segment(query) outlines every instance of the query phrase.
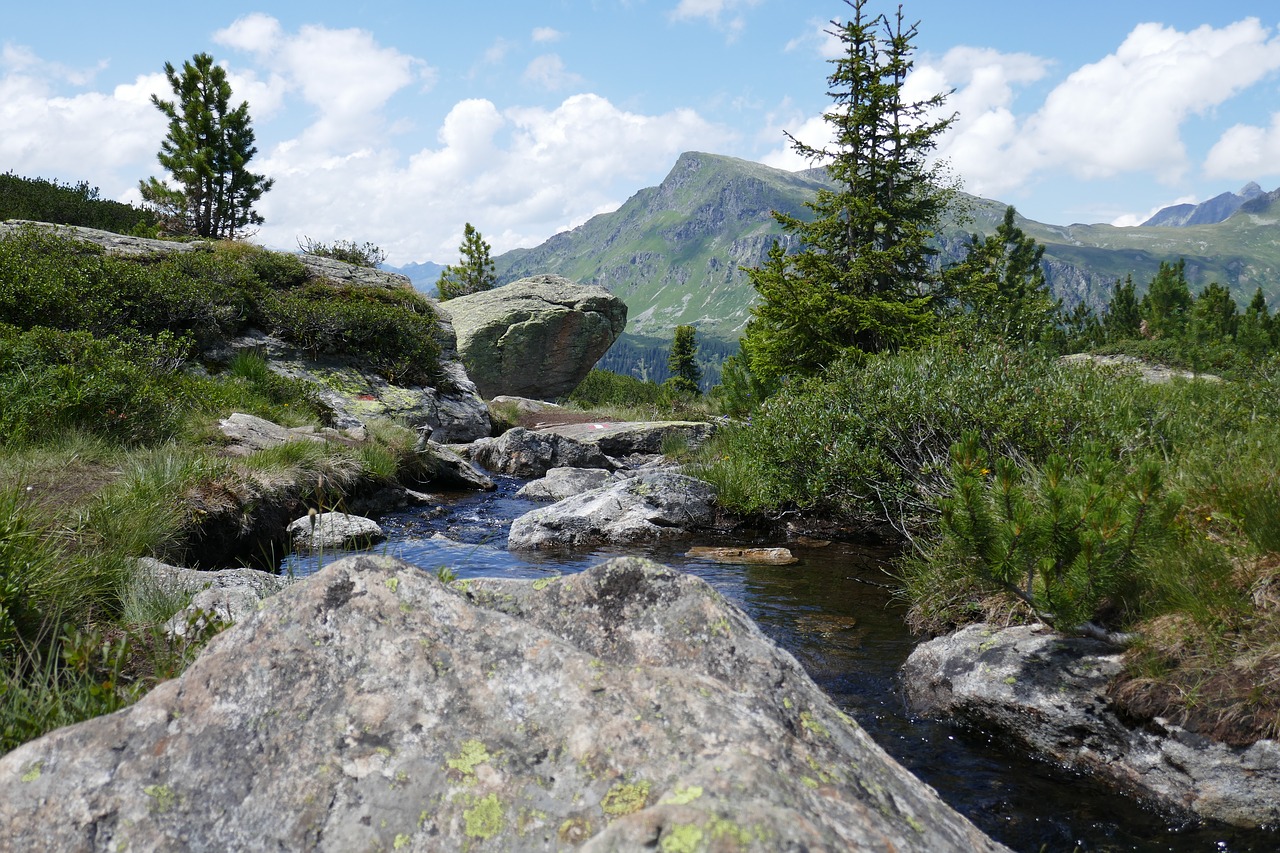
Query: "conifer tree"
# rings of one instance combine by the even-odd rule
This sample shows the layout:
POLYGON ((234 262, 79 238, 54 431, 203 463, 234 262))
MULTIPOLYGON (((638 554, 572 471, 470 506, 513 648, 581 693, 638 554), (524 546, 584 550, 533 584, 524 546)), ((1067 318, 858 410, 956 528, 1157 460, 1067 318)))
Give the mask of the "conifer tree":
POLYGON ((1140 304, 1140 311, 1147 336, 1154 338, 1177 338, 1185 328, 1193 299, 1185 275, 1185 260, 1180 260, 1175 264, 1161 262, 1160 266, 1140 304))
POLYGON ((668 382, 671 387, 679 391, 697 394, 702 376, 702 372, 696 360, 697 345, 695 327, 691 325, 678 325, 675 330, 668 361, 671 376, 668 382))
POLYGON ((153 94, 151 101, 169 120, 169 128, 158 155, 159 162, 176 181, 176 188, 153 176, 139 184, 143 199, 160 214, 165 230, 194 236, 233 239, 242 234, 246 227, 264 222, 253 207, 274 181, 248 170, 248 163, 257 152, 247 101, 230 108, 232 90, 224 71, 209 54, 200 53, 184 64, 180 75, 171 62, 164 65, 166 77, 177 101, 166 101, 153 94))
POLYGON ((465 223, 463 240, 459 249, 461 257, 458 264, 446 266, 436 283, 440 301, 491 289, 497 285, 495 266, 490 256, 491 247, 470 223, 465 223))
POLYGON ((1103 320, 1103 328, 1106 340, 1110 342, 1135 339, 1139 337, 1142 320, 1138 301, 1136 297, 1136 288, 1130 274, 1123 282, 1117 280, 1113 288, 1113 293, 1103 320))
POLYGON ((824 117, 835 135, 833 145, 819 149, 787 134, 794 149, 809 160, 826 164, 836 189, 820 190, 810 206, 814 217, 808 221, 775 211, 774 217, 801 248, 790 256, 776 242, 764 265, 747 271, 760 297, 745 335, 752 373, 765 383, 792 373, 813 373, 848 349, 870 352, 893 349, 919 341, 933 324, 933 297, 938 279, 929 262, 935 251, 927 242, 955 193, 926 159, 952 118, 933 118, 946 100, 942 93, 921 101, 904 101, 903 88, 910 67, 917 25, 905 25, 900 8, 895 18, 867 13, 868 0, 846 0, 853 17, 827 30, 844 46, 828 79, 831 105, 824 117))
MULTIPOLYGON (((982 240, 973 234, 966 258, 946 272, 949 290, 965 313, 964 319, 980 337, 1024 345, 1047 339, 1053 331, 1060 308, 1060 301, 1054 298, 1047 283, 1042 263, 1045 247, 1027 235, 1016 224, 1016 210, 1010 205, 994 233, 982 240)), ((1076 317, 1081 325, 1088 325, 1088 317, 1082 313, 1076 317)))

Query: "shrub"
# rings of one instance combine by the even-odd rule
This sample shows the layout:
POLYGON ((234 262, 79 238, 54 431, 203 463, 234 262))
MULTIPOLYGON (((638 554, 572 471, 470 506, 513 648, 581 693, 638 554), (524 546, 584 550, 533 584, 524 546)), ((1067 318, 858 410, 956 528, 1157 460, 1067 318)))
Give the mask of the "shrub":
POLYGON ((298 243, 300 250, 305 253, 330 258, 362 267, 377 268, 386 260, 386 253, 378 246, 369 242, 358 244, 354 241, 339 240, 329 244, 304 237, 298 243))
POLYGON ((426 300, 414 293, 355 286, 335 286, 316 282, 297 290, 276 295, 268 304, 266 312, 269 325, 285 339, 306 350, 314 357, 325 355, 360 355, 389 381, 408 384, 434 384, 440 380, 438 325, 434 311, 426 300))

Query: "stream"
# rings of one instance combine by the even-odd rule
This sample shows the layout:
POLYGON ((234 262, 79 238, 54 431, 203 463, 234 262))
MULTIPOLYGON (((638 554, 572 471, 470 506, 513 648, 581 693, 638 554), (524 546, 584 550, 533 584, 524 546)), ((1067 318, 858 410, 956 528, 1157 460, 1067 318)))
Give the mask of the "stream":
MULTIPOLYGON (((890 550, 834 542, 829 544, 694 538, 627 548, 606 548, 568 553, 508 553, 505 540, 511 520, 540 505, 513 496, 524 481, 499 475, 497 492, 449 496, 442 507, 402 511, 380 519, 390 539, 375 551, 397 556, 432 572, 446 566, 460 578, 488 576, 535 578, 581 571, 610 557, 637 553, 704 579, 747 612, 768 635, 799 660, 814 680, 894 758, 938 791, 941 797, 990 835, 1017 851, 1155 851, 1235 853, 1280 850, 1280 835, 1267 831, 1169 824, 1168 819, 1081 777, 1007 747, 997 737, 910 715, 899 693, 898 670, 915 644, 903 621, 903 607, 888 590, 890 550), (785 566, 732 565, 685 557, 691 545, 765 546, 787 545, 801 562, 785 566), (440 533, 452 542, 430 539, 440 533)), ((321 564, 315 556, 291 556, 280 566, 295 577, 316 572, 321 564)), ((324 564, 348 553, 325 553, 324 564)))

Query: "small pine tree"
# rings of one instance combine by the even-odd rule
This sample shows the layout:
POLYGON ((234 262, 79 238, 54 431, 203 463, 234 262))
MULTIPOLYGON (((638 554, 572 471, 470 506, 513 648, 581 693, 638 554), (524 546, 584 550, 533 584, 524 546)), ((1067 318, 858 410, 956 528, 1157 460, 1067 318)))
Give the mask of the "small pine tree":
POLYGON ((490 258, 491 247, 470 223, 465 223, 463 240, 460 246, 460 260, 458 264, 447 266, 442 272, 436 284, 441 301, 495 288, 497 282, 494 262, 490 258))
POLYGON ((679 325, 675 330, 668 360, 668 364, 671 374, 668 384, 675 390, 695 394, 699 393, 699 386, 702 376, 702 372, 696 360, 697 345, 695 327, 691 325, 679 325))
POLYGON ((1193 300, 1185 275, 1185 260, 1180 260, 1175 264, 1161 263, 1159 268, 1140 304, 1140 312, 1149 338, 1179 338, 1186 325, 1193 300))
POLYGON ((1106 342, 1116 342, 1122 340, 1132 340, 1139 337, 1142 319, 1135 285, 1130 274, 1123 282, 1117 280, 1113 288, 1113 293, 1102 322, 1106 342))
POLYGON ((246 101, 233 109, 229 106, 232 90, 224 71, 209 54, 201 53, 184 63, 181 76, 171 63, 164 64, 165 75, 178 101, 166 101, 153 94, 151 101, 169 120, 169 128, 158 155, 159 162, 177 182, 176 188, 153 176, 139 184, 144 201, 161 216, 166 231, 203 237, 234 239, 248 227, 265 221, 253 208, 262 195, 272 187, 272 180, 248 170, 248 163, 257 152, 246 101))

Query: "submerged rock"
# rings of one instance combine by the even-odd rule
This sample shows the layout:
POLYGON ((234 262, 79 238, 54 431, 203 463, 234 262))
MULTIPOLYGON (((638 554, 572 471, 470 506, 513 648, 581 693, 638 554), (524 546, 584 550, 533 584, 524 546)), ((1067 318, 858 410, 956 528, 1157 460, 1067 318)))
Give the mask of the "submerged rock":
POLYGON ((212 640, 188 670, 126 710, 50 733, 0 758, 0 825, 12 849, 363 850, 793 850, 978 851, 1003 849, 940 801, 934 792, 893 761, 739 610, 700 580, 636 559, 615 560, 576 576, 535 581, 476 580, 445 585, 424 570, 389 558, 358 557, 341 561, 269 598, 264 607, 212 640))
POLYGON ((714 546, 696 546, 687 551, 687 556, 707 559, 717 562, 736 564, 790 565, 799 561, 788 548, 783 547, 757 548, 722 547, 714 546))
POLYGON ((1216 743, 1166 721, 1131 729, 1113 713, 1106 695, 1107 684, 1122 668, 1121 654, 1113 646, 1094 639, 1064 637, 1037 625, 997 630, 977 625, 917 646, 904 666, 903 677, 908 701, 917 713, 947 717, 1018 741, 1040 755, 1096 777, 1168 811, 1250 827, 1280 823, 1280 744, 1268 739, 1243 748, 1216 743))
POLYGON ((629 478, 615 485, 567 498, 549 506, 536 509, 514 520, 510 529, 508 547, 513 550, 575 547, 606 543, 625 543, 677 537, 711 525, 715 518, 715 491, 709 484, 681 474, 659 471, 629 478))

